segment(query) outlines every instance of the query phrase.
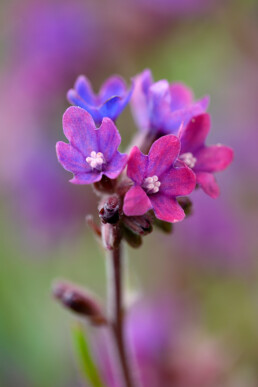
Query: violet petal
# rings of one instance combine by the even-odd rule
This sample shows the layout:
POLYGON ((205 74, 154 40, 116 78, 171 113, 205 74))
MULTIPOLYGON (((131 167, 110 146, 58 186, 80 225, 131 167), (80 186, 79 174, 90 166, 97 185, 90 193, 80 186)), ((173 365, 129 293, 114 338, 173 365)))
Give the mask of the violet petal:
POLYGON ((71 145, 82 153, 85 158, 90 155, 91 151, 97 151, 97 139, 95 125, 93 120, 89 113, 83 109, 79 107, 69 107, 66 111, 63 116, 63 126, 64 134, 71 144, 71 145))

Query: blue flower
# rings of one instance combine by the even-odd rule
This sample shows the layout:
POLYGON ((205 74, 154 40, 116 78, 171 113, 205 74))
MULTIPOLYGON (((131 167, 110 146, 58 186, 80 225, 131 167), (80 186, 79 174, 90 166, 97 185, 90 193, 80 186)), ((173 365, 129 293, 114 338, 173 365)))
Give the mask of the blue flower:
POLYGON ((128 91, 126 84, 122 78, 118 76, 113 76, 107 79, 101 87, 98 96, 93 91, 90 82, 86 77, 81 75, 77 79, 74 86, 74 89, 70 89, 67 94, 67 98, 71 104, 81 107, 91 114, 96 124, 99 125, 104 117, 108 117, 114 121, 116 120, 128 103, 133 90, 133 84, 128 91))

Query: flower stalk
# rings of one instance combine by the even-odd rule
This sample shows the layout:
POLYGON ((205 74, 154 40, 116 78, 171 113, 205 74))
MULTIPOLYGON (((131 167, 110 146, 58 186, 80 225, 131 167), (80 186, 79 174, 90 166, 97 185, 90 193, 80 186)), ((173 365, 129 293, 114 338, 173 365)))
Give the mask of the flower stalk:
POLYGON ((123 281, 123 261, 121 239, 119 225, 113 226, 113 228, 115 247, 107 252, 107 285, 108 307, 108 313, 110 326, 113 332, 121 366, 121 370, 124 378, 125 387, 132 387, 134 386, 130 369, 128 354, 125 341, 124 329, 125 313, 123 303, 123 294, 124 290, 123 281))

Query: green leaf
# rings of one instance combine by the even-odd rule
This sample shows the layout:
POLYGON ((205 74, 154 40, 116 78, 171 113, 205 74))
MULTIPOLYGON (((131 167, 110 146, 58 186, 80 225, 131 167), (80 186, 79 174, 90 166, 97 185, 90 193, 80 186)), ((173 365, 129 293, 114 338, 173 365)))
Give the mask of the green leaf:
POLYGON ((78 323, 73 327, 72 332, 73 340, 75 349, 80 365, 82 372, 92 387, 105 387, 101 380, 99 373, 92 356, 89 343, 81 324, 78 323))

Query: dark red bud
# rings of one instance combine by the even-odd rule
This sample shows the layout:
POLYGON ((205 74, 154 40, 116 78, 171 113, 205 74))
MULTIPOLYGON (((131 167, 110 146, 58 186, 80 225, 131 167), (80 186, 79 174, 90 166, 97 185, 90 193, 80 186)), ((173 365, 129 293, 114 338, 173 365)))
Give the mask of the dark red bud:
POLYGON ((153 216, 152 216, 148 213, 145 214, 141 216, 132 216, 130 217, 124 216, 123 221, 123 225, 127 228, 129 229, 136 234, 142 235, 143 236, 148 234, 152 232, 153 228, 152 226, 153 220, 153 216))
POLYGON ((99 215, 103 223, 105 223, 116 224, 119 220, 120 201, 118 196, 114 194, 114 196, 109 197, 102 207, 99 212, 99 215))
POLYGON ((62 281, 54 283, 53 290, 53 294, 56 299, 60 301, 62 305, 76 313, 82 316, 89 318, 92 324, 99 325, 106 324, 106 319, 103 312, 101 307, 95 295, 93 295, 77 286, 71 283, 62 281))

